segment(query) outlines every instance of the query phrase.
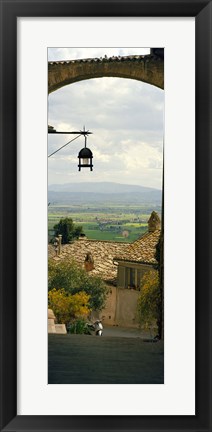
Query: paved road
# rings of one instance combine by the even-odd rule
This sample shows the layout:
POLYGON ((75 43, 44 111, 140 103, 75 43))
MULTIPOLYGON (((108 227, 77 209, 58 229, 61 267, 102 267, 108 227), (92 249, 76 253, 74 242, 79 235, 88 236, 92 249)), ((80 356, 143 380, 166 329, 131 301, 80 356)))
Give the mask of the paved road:
POLYGON ((134 337, 106 336, 106 331, 103 337, 80 335, 65 335, 49 334, 49 384, 162 384, 164 381, 164 367, 163 344, 161 341, 157 342, 145 342, 139 337, 134 337))
POLYGON ((105 336, 118 337, 133 338, 152 339, 155 334, 155 332, 153 333, 138 329, 139 328, 129 328, 117 326, 105 326, 104 324, 103 334, 105 338, 105 336))

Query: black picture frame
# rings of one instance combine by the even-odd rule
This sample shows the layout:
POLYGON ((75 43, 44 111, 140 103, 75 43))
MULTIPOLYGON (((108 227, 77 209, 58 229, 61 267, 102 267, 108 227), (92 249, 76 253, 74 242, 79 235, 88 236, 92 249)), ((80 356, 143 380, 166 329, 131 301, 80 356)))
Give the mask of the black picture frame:
POLYGON ((211 293, 211 278, 212 268, 210 264, 212 239, 211 231, 212 205, 212 150, 211 146, 212 104, 212 0, 163 0, 111 1, 29 0, 0 0, 1 21, 0 25, 1 31, 1 97, 0 118, 1 150, 1 183, 1 225, 0 258, 1 268, 0 299, 1 335, 0 340, 1 346, 0 421, 1 431, 86 431, 90 430, 123 431, 189 431, 212 432, 211 361, 212 344, 210 337, 212 328, 211 293), (17 346, 16 324, 17 320, 17 227, 16 223, 17 205, 17 194, 16 190, 17 176, 16 117, 16 86, 17 46, 16 23, 18 17, 50 17, 82 16, 91 17, 128 17, 195 17, 196 30, 196 415, 192 416, 64 416, 17 416, 17 364, 16 360, 17 346))

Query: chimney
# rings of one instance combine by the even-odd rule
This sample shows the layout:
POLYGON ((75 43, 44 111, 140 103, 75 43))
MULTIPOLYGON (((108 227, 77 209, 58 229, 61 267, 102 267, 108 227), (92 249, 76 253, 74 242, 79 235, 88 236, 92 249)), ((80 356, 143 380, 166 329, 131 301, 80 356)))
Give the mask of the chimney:
POLYGON ((58 234, 60 235, 57 237, 55 237, 54 244, 55 252, 56 256, 60 255, 61 253, 62 236, 63 235, 58 234))
POLYGON ((151 214, 151 215, 148 221, 148 231, 150 232, 154 232, 156 230, 160 230, 161 228, 161 223, 160 219, 158 215, 154 210, 151 214))
POLYGON ((89 251, 86 255, 84 263, 85 269, 88 272, 94 269, 94 260, 91 253, 89 251))

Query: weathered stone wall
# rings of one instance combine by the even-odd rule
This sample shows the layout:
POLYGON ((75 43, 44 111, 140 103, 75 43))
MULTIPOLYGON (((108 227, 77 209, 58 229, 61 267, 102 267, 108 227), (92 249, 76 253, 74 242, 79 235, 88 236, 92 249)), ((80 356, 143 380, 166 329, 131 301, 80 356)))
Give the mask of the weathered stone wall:
POLYGON ((55 316, 52 310, 50 309, 48 309, 48 333, 55 333, 62 334, 66 334, 67 332, 65 324, 55 324, 55 320, 56 320, 55 316))
POLYGON ((111 325, 115 324, 116 311, 117 293, 117 288, 113 286, 109 288, 109 293, 107 299, 106 306, 102 312, 101 313, 101 317, 105 323, 111 325))
POLYGON ((164 62, 162 58, 153 54, 143 56, 112 57, 108 58, 87 59, 53 62, 49 62, 48 71, 48 88, 50 93, 66 85, 74 83, 83 80, 102 77, 116 77, 133 79, 145 82, 153 85, 162 89, 164 88, 164 62))
POLYGON ((116 321, 118 325, 130 327, 137 326, 138 322, 136 318, 137 305, 137 301, 140 294, 140 292, 139 291, 124 289, 117 288, 118 292, 117 298, 116 315, 116 321))
POLYGON ((118 325, 126 327, 138 327, 138 322, 136 318, 137 302, 140 292, 133 290, 129 290, 113 287, 112 287, 108 296, 107 303, 105 309, 100 313, 100 317, 103 321, 103 323, 110 325, 118 325))

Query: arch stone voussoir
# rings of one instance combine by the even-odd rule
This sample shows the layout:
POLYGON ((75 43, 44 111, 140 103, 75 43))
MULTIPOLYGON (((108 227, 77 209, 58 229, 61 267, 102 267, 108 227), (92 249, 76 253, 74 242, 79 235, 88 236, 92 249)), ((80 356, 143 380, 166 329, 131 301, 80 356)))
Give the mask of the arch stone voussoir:
POLYGON ((144 56, 110 57, 74 60, 67 61, 49 62, 48 67, 48 86, 49 94, 64 86, 80 81, 94 78, 107 77, 117 77, 138 80, 150 84, 162 89, 164 88, 164 62, 163 57, 152 54, 144 56))

